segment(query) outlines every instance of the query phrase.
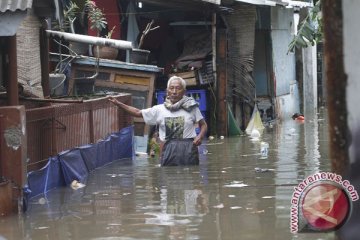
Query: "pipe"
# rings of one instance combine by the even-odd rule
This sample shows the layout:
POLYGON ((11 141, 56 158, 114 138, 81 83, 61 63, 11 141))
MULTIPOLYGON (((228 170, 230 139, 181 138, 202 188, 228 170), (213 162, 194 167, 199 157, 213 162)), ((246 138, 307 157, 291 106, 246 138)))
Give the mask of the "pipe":
POLYGON ((46 30, 47 34, 47 36, 56 36, 64 39, 68 41, 72 41, 77 42, 90 44, 95 45, 103 46, 107 46, 115 48, 129 50, 133 49, 132 42, 128 41, 121 40, 117 40, 105 38, 91 36, 78 34, 68 33, 56 31, 48 30, 46 30))

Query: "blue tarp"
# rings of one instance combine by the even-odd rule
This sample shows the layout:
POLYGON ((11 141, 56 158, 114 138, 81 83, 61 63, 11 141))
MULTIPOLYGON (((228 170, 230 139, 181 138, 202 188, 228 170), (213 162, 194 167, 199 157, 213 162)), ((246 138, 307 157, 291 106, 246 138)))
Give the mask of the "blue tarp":
POLYGON ((87 176, 90 171, 116 160, 133 158, 135 155, 133 144, 133 126, 130 126, 108 136, 106 139, 102 140, 95 144, 89 144, 76 148, 64 151, 53 157, 50 157, 47 164, 42 169, 34 171, 28 173, 27 179, 28 183, 26 188, 24 190, 26 200, 38 195, 46 192, 54 188, 69 185, 74 180, 82 182, 87 176))
POLYGON ((81 182, 85 179, 88 173, 87 167, 86 166, 84 162, 79 149, 74 149, 66 151, 60 153, 59 156, 60 162, 63 172, 66 185, 69 185, 74 180, 81 182))

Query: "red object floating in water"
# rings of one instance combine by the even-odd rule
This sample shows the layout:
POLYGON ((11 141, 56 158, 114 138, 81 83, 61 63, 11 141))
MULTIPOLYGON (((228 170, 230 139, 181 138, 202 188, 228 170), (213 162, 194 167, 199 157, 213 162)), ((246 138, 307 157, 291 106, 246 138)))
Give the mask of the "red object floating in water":
POLYGON ((295 119, 301 121, 305 120, 304 116, 299 116, 295 119))
POLYGON ((303 114, 296 113, 294 114, 293 114, 292 118, 293 120, 304 121, 305 119, 303 114))

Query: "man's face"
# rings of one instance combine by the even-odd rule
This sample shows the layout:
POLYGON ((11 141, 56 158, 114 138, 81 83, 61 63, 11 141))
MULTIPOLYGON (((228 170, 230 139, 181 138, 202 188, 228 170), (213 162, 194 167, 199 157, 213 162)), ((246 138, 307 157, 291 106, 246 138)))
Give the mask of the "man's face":
POLYGON ((185 93, 185 88, 184 90, 180 82, 181 81, 176 80, 172 80, 174 81, 171 81, 169 86, 167 89, 167 95, 169 99, 173 104, 177 102, 182 98, 185 93))

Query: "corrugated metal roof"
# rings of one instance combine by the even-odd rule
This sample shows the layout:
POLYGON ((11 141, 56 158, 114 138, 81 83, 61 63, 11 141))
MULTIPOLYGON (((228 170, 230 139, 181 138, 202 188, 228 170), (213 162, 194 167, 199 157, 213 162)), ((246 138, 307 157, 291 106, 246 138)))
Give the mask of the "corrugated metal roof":
POLYGON ((215 4, 220 5, 221 4, 221 0, 201 0, 203 1, 215 4))
POLYGON ((0 3, 0 12, 12 11, 13 12, 17 10, 21 10, 23 11, 27 9, 32 7, 33 0, 1 0, 0 3))
POLYGON ((296 6, 301 7, 311 7, 313 6, 311 2, 300 1, 282 0, 235 0, 237 1, 251 4, 260 5, 274 6, 278 5, 283 6, 292 7, 296 6))

